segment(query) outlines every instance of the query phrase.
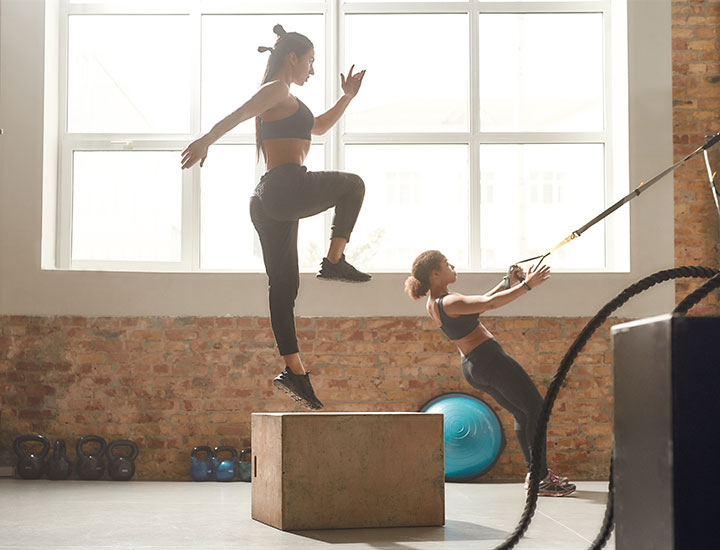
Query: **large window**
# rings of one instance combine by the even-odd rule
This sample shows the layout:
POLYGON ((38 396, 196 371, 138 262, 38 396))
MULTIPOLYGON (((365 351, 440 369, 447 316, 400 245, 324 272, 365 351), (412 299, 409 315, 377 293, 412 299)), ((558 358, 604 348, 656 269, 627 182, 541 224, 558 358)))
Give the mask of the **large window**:
MULTIPOLYGON (((338 125, 325 136, 315 136, 306 164, 310 170, 342 170, 358 173, 366 183, 366 197, 347 257, 369 271, 405 271, 420 250, 441 248, 460 270, 503 271, 510 262, 547 250, 628 190, 621 150, 626 121, 613 115, 626 110, 627 83, 621 78, 625 52, 622 25, 613 24, 615 13, 624 11, 624 0, 415 2, 346 1, 134 0, 65 0, 61 24, 60 184, 58 218, 58 263, 60 268, 168 271, 263 271, 261 249, 248 213, 248 198, 265 167, 256 163, 254 121, 245 121, 211 148, 204 167, 181 172, 179 152, 191 141, 245 101, 259 86, 267 59, 256 46, 274 44, 273 24, 306 34, 315 44, 315 77, 295 91, 317 116, 332 106, 341 93, 339 78, 351 65, 368 70, 361 90, 338 125)), ((553 254, 553 268, 567 271, 612 271, 628 269, 628 216, 625 210, 587 232, 580 247, 573 243, 553 254)), ((332 212, 300 221, 299 250, 302 270, 315 271, 327 248, 332 212)))

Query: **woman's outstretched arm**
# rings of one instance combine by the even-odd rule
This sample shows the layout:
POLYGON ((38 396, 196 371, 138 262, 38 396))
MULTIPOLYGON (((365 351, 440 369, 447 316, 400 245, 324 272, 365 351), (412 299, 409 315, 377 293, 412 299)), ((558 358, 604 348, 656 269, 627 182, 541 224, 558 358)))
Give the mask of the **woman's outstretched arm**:
POLYGON ((239 124, 262 113, 278 104, 288 97, 289 88, 286 83, 278 80, 270 82, 262 86, 246 103, 214 125, 212 129, 205 135, 189 144, 182 154, 182 169, 190 168, 199 161, 202 168, 210 146, 239 124))
POLYGON ((531 267, 524 282, 509 289, 496 292, 491 295, 475 295, 467 296, 456 294, 450 294, 443 300, 443 308, 448 315, 455 316, 467 314, 481 313, 504 306, 546 281, 550 276, 550 266, 544 265, 537 268, 531 267))

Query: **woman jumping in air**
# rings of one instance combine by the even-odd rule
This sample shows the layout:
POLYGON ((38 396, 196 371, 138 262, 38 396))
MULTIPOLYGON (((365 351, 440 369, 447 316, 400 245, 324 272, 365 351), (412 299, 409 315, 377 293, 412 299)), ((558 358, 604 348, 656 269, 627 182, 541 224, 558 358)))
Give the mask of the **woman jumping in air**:
POLYGON ((278 37, 274 47, 258 47, 259 52, 269 51, 270 55, 261 87, 247 102, 215 125, 207 134, 192 143, 183 151, 182 168, 189 168, 199 161, 202 168, 210 145, 243 121, 255 117, 258 155, 262 151, 268 170, 261 178, 250 200, 250 216, 259 236, 269 283, 270 320, 278 349, 285 362, 285 370, 272 381, 274 385, 308 408, 321 409, 323 405, 316 396, 300 357, 295 327, 294 306, 299 286, 297 240, 299 219, 315 215, 330 208, 335 207, 329 250, 317 275, 319 279, 353 282, 369 281, 371 276, 356 269, 345 260, 344 250, 357 219, 364 197, 364 183, 358 175, 333 171, 309 172, 303 164, 311 146, 311 134, 323 135, 337 122, 360 89, 365 71, 354 74, 352 66, 346 79, 341 73, 343 95, 331 109, 317 117, 289 90, 292 84, 301 86, 313 75, 314 47, 308 38, 298 33, 285 31, 280 24, 272 29, 278 37))
MULTIPOLYGON (((478 321, 479 314, 506 305, 546 281, 550 276, 550 267, 530 268, 526 279, 522 269, 515 266, 509 277, 507 288, 504 280, 486 294, 469 296, 450 292, 448 287, 458 279, 454 268, 440 251, 431 250, 422 253, 414 260, 410 277, 406 280, 405 289, 412 299, 418 299, 429 293, 426 308, 430 316, 459 349, 463 374, 468 383, 475 388, 487 393, 514 416, 516 436, 522 450, 528 471, 531 464, 531 448, 538 420, 543 404, 543 399, 532 381, 520 364, 507 354, 489 331, 478 321)), ((543 451, 537 459, 541 461, 540 471, 543 476, 539 491, 539 496, 565 496, 575 491, 576 487, 546 467, 545 442, 543 438, 543 451)), ((525 487, 529 486, 529 472, 525 480, 525 487)))

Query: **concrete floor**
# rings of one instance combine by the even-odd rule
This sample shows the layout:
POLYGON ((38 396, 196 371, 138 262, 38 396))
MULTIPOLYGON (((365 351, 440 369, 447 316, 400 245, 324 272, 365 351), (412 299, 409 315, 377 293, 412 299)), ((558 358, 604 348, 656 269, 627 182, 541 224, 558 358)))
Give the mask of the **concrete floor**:
MULTIPOLYGON (((446 523, 444 527, 364 529, 284 532, 252 520, 250 516, 250 483, 235 483, 70 481, 61 482, 0 479, 0 549, 85 549, 120 548, 169 550, 190 548, 262 550, 291 548, 310 549, 438 550, 491 549, 500 544, 514 528, 524 505, 525 492, 521 484, 446 484, 446 523)), ((607 482, 580 482, 574 496, 562 498, 541 498, 532 523, 525 537, 516 548, 527 550, 587 549, 600 528, 607 498, 607 482)), ((614 538, 606 548, 614 549, 614 538)))

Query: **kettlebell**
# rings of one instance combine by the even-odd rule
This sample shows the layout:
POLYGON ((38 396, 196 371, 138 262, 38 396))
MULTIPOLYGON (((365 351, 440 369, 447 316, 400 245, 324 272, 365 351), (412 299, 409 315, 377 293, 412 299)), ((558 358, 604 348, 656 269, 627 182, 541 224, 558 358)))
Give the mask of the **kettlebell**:
POLYGON ((190 475, 193 480, 198 481, 207 481, 211 479, 213 471, 213 450, 208 446, 195 446, 191 453, 190 475), (201 458, 197 455, 205 453, 205 458, 201 458))
POLYGON ((219 446, 214 449, 213 463, 214 465, 214 472, 216 481, 232 481, 236 474, 236 468, 237 452, 235 448, 230 446, 219 446), (218 455, 224 452, 232 453, 230 459, 219 460, 218 455))
POLYGON ((77 470, 79 478, 85 480, 95 480, 100 479, 103 475, 105 467, 103 456, 107 447, 106 441, 102 437, 94 435, 88 435, 78 439, 76 446, 76 451, 78 459, 77 464, 77 470), (99 448, 87 455, 83 449, 84 444, 91 443, 99 443, 99 448))
POLYGON ((23 479, 39 479, 43 473, 44 459, 50 448, 50 442, 42 435, 27 434, 18 437, 14 440, 13 447, 14 451, 18 457, 18 461, 16 469, 18 475, 23 479), (43 448, 39 453, 27 452, 21 448, 22 444, 30 441, 42 443, 43 448))
POLYGON ((251 448, 243 448, 240 453, 237 466, 238 473, 238 477, 241 481, 250 482, 251 480, 252 463, 251 460, 251 448))
POLYGON ((112 480, 123 481, 127 481, 131 479, 135 472, 135 466, 134 461, 138 455, 138 447, 133 441, 127 440, 117 440, 110 443, 107 448, 108 466, 108 472, 112 480), (114 453, 114 449, 121 446, 127 447, 131 450, 129 456, 114 453))
POLYGON ((52 457, 45 462, 45 471, 49 479, 54 480, 64 480, 69 478, 72 469, 72 465, 66 454, 66 444, 64 439, 58 439, 55 443, 52 457))

